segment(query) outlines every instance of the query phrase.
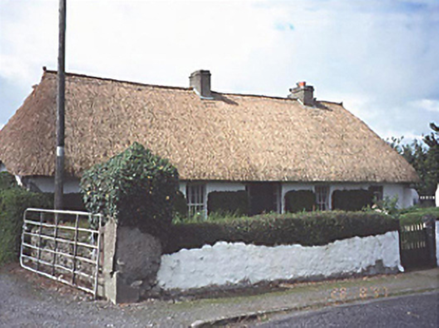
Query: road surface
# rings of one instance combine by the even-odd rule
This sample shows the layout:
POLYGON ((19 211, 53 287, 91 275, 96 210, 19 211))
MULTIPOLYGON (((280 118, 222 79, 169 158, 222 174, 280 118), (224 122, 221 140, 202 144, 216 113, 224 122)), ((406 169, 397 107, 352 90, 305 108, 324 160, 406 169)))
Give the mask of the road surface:
POLYGON ((300 313, 281 318, 274 318, 269 322, 257 325, 258 328, 283 328, 292 327, 296 328, 301 327, 313 328, 322 327, 353 327, 357 328, 370 327, 376 328, 381 327, 391 328, 410 327, 422 328, 423 327, 439 327, 439 292, 406 296, 369 302, 361 304, 341 306, 326 309, 313 312, 300 313))

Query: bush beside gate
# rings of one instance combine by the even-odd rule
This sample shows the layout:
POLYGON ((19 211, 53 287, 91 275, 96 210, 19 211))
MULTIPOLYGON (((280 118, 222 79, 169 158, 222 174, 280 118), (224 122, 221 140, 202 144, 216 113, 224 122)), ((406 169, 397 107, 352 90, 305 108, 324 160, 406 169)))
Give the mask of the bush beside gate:
POLYGON ((35 193, 27 191, 17 185, 13 176, 3 171, 0 175, 0 265, 9 262, 17 260, 20 248, 21 237, 21 233, 23 222, 23 214, 26 208, 32 207, 45 208, 52 208, 52 198, 50 194, 35 193))
POLYGON ((178 172, 167 160, 154 155, 138 143, 135 143, 119 155, 115 156, 105 163, 96 165, 84 173, 80 185, 86 207, 89 212, 103 214, 105 219, 114 218, 119 225, 138 227, 148 233, 157 236, 162 235, 171 225, 174 201, 178 191, 178 172))

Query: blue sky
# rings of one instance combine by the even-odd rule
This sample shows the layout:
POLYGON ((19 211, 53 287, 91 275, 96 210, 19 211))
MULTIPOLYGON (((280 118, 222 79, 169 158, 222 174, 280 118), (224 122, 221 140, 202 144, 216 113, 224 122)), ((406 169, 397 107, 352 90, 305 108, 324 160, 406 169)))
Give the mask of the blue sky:
MULTIPOLYGON (((212 74, 212 87, 215 91, 285 96, 297 81, 304 80, 315 87, 315 95, 318 99, 343 102, 345 107, 364 121, 383 138, 405 136, 406 140, 429 133, 429 122, 439 122, 439 0, 403 1, 389 0, 350 1, 346 0, 238 1, 156 1, 68 0, 67 33, 67 71, 152 84, 187 86, 189 73, 198 69, 210 69, 212 74)), ((43 65, 56 70, 57 50, 57 26, 58 1, 42 0, 0 0, 0 128, 7 122, 41 78, 43 65)))

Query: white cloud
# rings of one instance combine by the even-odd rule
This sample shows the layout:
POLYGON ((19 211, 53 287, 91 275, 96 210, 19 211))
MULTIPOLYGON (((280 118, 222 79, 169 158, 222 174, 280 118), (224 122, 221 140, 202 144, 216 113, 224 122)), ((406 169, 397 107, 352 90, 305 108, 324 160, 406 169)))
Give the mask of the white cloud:
POLYGON ((423 99, 421 100, 415 101, 411 103, 411 105, 412 107, 422 109, 431 112, 435 112, 439 113, 439 100, 423 99))

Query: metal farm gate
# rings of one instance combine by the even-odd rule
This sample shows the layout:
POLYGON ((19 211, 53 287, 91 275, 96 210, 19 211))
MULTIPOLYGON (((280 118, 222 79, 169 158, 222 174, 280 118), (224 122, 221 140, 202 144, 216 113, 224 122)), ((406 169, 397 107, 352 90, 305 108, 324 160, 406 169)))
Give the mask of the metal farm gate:
POLYGON ((402 266, 407 269, 413 269, 427 267, 436 267, 435 227, 435 224, 433 220, 425 222, 407 225, 402 225, 400 228, 400 253, 402 266))
POLYGON ((101 235, 100 230, 102 224, 101 216, 85 212, 37 209, 29 208, 24 212, 23 219, 22 240, 20 254, 20 264, 24 268, 50 278, 67 284, 92 294, 96 297, 98 284, 101 235), (96 229, 90 227, 90 222, 94 222, 96 229))

